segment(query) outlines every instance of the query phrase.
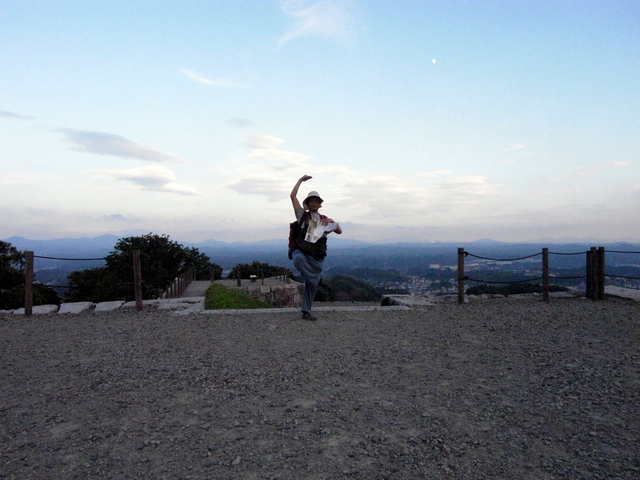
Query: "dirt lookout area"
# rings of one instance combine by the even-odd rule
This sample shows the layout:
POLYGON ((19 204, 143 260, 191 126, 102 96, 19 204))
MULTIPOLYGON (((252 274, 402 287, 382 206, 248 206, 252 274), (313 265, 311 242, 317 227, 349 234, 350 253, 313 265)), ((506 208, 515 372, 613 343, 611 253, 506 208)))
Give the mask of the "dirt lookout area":
POLYGON ((0 479, 352 479, 640 479, 640 303, 613 298, 597 302, 581 299, 553 299, 549 304, 535 299, 499 299, 466 304, 440 304, 399 311, 323 312, 317 322, 302 321, 296 313, 208 316, 194 314, 177 317, 160 310, 0 317, 0 479))

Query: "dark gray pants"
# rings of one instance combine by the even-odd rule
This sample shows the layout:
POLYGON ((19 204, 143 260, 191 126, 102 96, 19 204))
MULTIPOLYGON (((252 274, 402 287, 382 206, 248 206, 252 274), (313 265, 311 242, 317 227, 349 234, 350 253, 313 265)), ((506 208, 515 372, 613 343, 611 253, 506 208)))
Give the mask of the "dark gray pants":
POLYGON ((306 282, 302 299, 301 311, 310 313, 318 285, 322 277, 323 267, 323 260, 317 260, 311 256, 306 255, 299 250, 295 250, 292 254, 294 265, 306 282))

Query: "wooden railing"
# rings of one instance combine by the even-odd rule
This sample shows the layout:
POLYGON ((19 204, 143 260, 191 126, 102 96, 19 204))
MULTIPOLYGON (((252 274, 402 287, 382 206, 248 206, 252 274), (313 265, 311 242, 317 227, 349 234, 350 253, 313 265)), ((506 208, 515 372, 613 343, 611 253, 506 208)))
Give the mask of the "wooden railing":
POLYGON ((157 298, 160 299, 177 298, 181 297, 191 283, 191 282, 195 280, 196 273, 194 268, 190 268, 184 273, 178 277, 176 277, 169 287, 157 298))
MULTIPOLYGON (((481 257, 468 252, 463 248, 458 248, 458 303, 464 303, 465 287, 465 281, 472 281, 490 284, 527 282, 540 280, 542 285, 542 297, 545 302, 549 302, 550 297, 549 286, 550 279, 571 279, 580 278, 585 280, 586 290, 585 297, 592 300, 603 300, 605 296, 604 290, 606 277, 616 277, 640 280, 636 277, 624 277, 605 273, 605 247, 591 247, 590 250, 570 253, 549 252, 548 248, 543 248, 541 252, 535 253, 524 257, 505 259, 481 257), (531 258, 541 255, 542 265, 541 276, 518 281, 499 281, 472 279, 465 275, 465 257, 470 256, 485 260, 501 262, 509 262, 531 258), (585 255, 586 271, 585 275, 568 277, 551 276, 549 272, 549 255, 585 255)), ((640 254, 640 252, 626 251, 612 251, 608 253, 631 254, 640 254)))
MULTIPOLYGON (((53 257, 45 257, 34 255, 34 251, 25 251, 25 315, 31 315, 33 310, 33 294, 34 272, 34 258, 47 258, 51 259, 53 257)), ((171 285, 158 297, 159 299, 180 297, 195 278, 195 269, 191 268, 174 280, 171 285)), ((133 270, 134 274, 133 283, 135 302, 135 308, 140 311, 143 307, 142 280, 140 250, 132 251, 133 263, 133 270)), ((105 260, 105 258, 79 259, 63 258, 54 258, 57 260, 105 260)))
MULTIPOLYGON (((57 260, 77 261, 81 260, 86 261, 103 261, 107 258, 92 258, 88 259, 68 258, 58 258, 35 255, 33 251, 25 251, 25 298, 24 302, 25 306, 25 315, 31 315, 33 311, 33 295, 34 273, 34 258, 50 259, 57 260)), ((141 310, 143 305, 142 300, 142 280, 141 269, 140 250, 136 250, 132 252, 134 277, 133 279, 135 306, 136 310, 141 310)))

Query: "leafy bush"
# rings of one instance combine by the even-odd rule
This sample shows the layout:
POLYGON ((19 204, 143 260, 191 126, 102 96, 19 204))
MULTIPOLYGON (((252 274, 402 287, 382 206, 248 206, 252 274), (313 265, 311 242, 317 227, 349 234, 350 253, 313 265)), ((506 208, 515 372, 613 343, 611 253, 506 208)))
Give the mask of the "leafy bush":
POLYGON ((115 300, 134 300, 133 252, 139 249, 141 253, 142 291, 144 299, 155 298, 171 284, 173 280, 191 268, 195 269, 197 278, 210 279, 213 271, 215 280, 221 278, 222 268, 218 265, 211 263, 208 256, 199 252, 197 248, 186 248, 164 235, 149 234, 144 236, 123 238, 116 243, 114 250, 106 258, 106 266, 73 272, 69 276, 69 289, 66 295, 67 301, 88 301, 97 302, 115 300))
POLYGON ((383 269, 364 267, 355 268, 343 266, 336 266, 338 267, 333 267, 326 273, 326 277, 348 276, 354 278, 373 284, 397 282, 404 282, 409 279, 408 275, 402 274, 394 269, 383 269))
POLYGON ((206 292, 205 301, 205 309, 209 310, 232 309, 245 309, 268 308, 273 308, 273 306, 265 302, 253 298, 245 294, 238 290, 231 289, 217 283, 213 283, 206 292))
POLYGON ((376 294, 374 286, 362 280, 347 276, 340 275, 331 278, 328 282, 333 293, 334 300, 339 301, 374 301, 376 297, 376 294))
MULTIPOLYGON (((9 243, 0 241, 0 310, 5 310, 21 308, 25 306, 25 257, 24 252, 19 251, 9 243)), ((37 283, 33 283, 33 305, 54 304, 60 305, 60 300, 56 292, 49 286, 37 283)))
MULTIPOLYGON (((402 289, 381 287, 375 286, 361 279, 346 275, 336 275, 331 277, 322 279, 316 292, 315 301, 326 302, 340 301, 345 302, 349 301, 356 302, 373 302, 378 300, 385 294, 405 294, 410 293, 406 290, 402 289)), ((303 284, 305 280, 299 276, 293 276, 292 279, 303 284)))

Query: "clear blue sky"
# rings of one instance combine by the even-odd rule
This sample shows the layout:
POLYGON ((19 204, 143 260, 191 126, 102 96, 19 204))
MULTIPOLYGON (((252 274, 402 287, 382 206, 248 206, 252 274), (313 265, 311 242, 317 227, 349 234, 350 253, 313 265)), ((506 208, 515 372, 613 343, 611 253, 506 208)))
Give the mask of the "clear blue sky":
POLYGON ((106 1, 0 0, 0 239, 18 235, 36 239, 149 233, 166 234, 179 241, 252 241, 286 236, 293 213, 288 194, 300 175, 314 176, 300 191, 318 190, 325 200, 323 212, 342 224, 345 237, 362 240, 427 241, 470 241, 486 237, 507 241, 574 237, 640 241, 640 4, 637 0, 330 1, 224 0, 106 1))

